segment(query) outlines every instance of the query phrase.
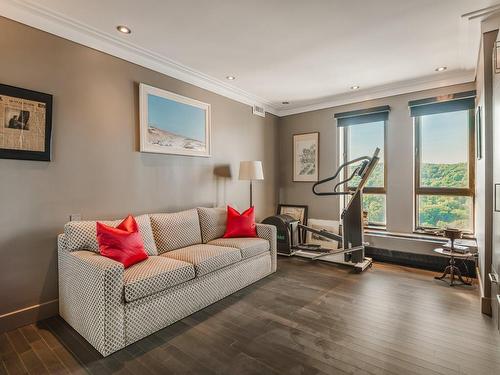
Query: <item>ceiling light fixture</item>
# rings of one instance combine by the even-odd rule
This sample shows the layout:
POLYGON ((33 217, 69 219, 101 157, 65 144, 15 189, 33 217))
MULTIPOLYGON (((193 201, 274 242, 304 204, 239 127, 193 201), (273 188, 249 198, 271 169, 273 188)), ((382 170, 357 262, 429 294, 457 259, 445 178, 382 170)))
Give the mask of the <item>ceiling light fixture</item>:
POLYGON ((122 25, 118 25, 116 28, 118 31, 124 34, 131 34, 131 29, 126 26, 122 25))
POLYGON ((447 68, 446 66, 442 66, 435 69, 436 72, 442 72, 448 69, 447 68))
POLYGON ((226 79, 230 80, 234 80, 237 78, 234 76, 228 75, 230 76, 226 76, 226 79))
POLYGON ((354 85, 349 88, 352 90, 358 90, 360 87, 361 86, 355 85, 354 85))

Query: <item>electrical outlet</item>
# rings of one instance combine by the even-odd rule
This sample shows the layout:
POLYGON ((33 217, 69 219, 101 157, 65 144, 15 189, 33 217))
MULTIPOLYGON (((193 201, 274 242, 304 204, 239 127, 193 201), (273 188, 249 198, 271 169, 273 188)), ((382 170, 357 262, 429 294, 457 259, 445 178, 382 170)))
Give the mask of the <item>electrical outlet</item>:
POLYGON ((69 217, 70 221, 78 221, 82 220, 81 214, 70 214, 69 217))

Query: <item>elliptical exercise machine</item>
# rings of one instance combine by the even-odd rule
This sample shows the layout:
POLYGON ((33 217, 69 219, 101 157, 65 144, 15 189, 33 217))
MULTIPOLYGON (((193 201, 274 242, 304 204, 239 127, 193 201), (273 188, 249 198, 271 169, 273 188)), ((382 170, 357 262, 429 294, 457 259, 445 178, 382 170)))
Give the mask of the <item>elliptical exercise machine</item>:
POLYGON ((342 232, 342 236, 325 230, 319 230, 300 224, 299 223, 298 228, 315 234, 322 237, 339 242, 341 248, 332 250, 319 249, 314 250, 305 246, 300 245, 295 248, 293 255, 309 258, 315 260, 320 260, 350 265, 354 267, 357 272, 361 272, 371 266, 372 262, 371 258, 365 258, 365 247, 363 227, 363 190, 367 182, 379 160, 379 156, 380 149, 376 148, 372 156, 363 156, 341 164, 333 176, 319 181, 314 184, 312 188, 313 193, 318 196, 345 196, 349 198, 347 203, 341 214, 342 232), (336 179, 346 167, 359 163, 349 177, 335 184, 332 191, 317 191, 318 187, 336 179), (349 189, 345 188, 350 181, 357 176, 361 179, 355 189, 349 189), (339 191, 340 187, 344 187, 344 191, 339 191))

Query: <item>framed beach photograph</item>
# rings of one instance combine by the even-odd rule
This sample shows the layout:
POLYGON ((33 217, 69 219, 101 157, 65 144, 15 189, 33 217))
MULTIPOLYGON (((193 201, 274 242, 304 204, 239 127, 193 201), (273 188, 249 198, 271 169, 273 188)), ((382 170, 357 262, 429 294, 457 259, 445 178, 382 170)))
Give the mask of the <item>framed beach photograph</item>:
POLYGON ((143 152, 205 157, 211 157, 211 109, 209 104, 157 88, 141 83, 139 87, 140 95, 140 151, 143 152))
POLYGON ((319 133, 317 132, 310 133, 298 134, 293 135, 293 182, 314 182, 318 181, 319 171, 319 133))
POLYGON ((51 141, 52 119, 52 95, 11 86, 0 84, 0 158, 45 161, 51 161, 51 141))

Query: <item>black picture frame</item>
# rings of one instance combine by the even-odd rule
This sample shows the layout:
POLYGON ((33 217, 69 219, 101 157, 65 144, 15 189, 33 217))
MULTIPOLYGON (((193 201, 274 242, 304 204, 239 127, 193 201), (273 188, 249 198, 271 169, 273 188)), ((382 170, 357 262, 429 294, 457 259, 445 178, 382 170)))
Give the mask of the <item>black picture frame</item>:
POLYGON ((285 204, 278 204, 277 211, 277 215, 284 214, 288 214, 285 212, 283 212, 283 208, 289 207, 290 208, 303 210, 303 220, 302 222, 299 218, 300 224, 307 225, 308 213, 308 206, 306 205, 285 204))
MULTIPOLYGON (((53 96, 50 94, 39 92, 17 87, 1 84, 0 85, 0 95, 8 96, 21 99, 34 101, 45 104, 45 118, 44 141, 44 151, 21 150, 0 148, 0 158, 5 159, 33 160, 36 161, 51 161, 51 148, 52 126, 52 114, 53 96)), ((4 127, 4 119, 0 119, 0 126, 4 127)))
POLYGON ((482 110, 481 106, 478 106, 476 110, 475 123, 476 121, 476 156, 477 160, 481 160, 483 158, 482 147, 482 116, 481 112, 482 110))
POLYGON ((494 60, 494 69, 496 74, 499 74, 500 72, 500 42, 496 40, 495 45, 494 60))
POLYGON ((496 212, 500 212, 500 183, 496 183, 495 185, 494 183, 494 211, 496 212))

